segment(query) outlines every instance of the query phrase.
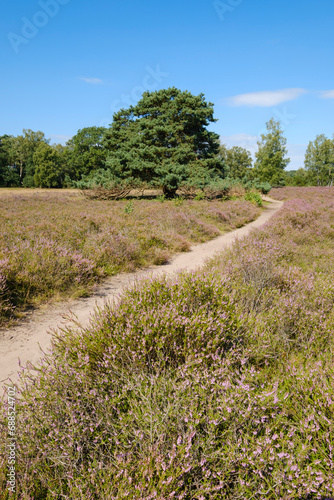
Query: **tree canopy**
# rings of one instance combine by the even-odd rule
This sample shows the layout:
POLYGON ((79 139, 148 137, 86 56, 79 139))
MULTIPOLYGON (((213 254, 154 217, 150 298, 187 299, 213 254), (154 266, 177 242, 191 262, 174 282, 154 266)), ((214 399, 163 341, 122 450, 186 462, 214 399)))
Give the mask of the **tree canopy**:
POLYGON ((79 180, 83 175, 87 175, 92 171, 104 168, 106 159, 107 152, 104 148, 102 142, 104 134, 107 130, 103 127, 98 127, 94 126, 81 129, 66 143, 67 148, 65 153, 66 157, 67 173, 72 180, 79 180))
POLYGON ((315 140, 309 142, 305 157, 305 168, 311 176, 312 181, 318 185, 333 185, 334 177, 334 136, 332 140, 328 139, 325 135, 321 134, 322 135, 317 135, 315 140))
POLYGON ((20 182, 19 174, 15 169, 10 163, 10 141, 12 137, 8 135, 0 136, 0 186, 6 187, 19 186, 20 182))
POLYGON ((78 187, 82 189, 102 187, 108 190, 148 185, 161 187, 167 196, 173 196, 181 185, 185 191, 239 179, 247 187, 251 186, 264 190, 270 185, 334 185, 334 134, 331 140, 322 134, 317 136, 314 141, 310 141, 305 156, 305 168, 294 171, 285 171, 288 164, 286 141, 279 121, 272 119, 266 123, 267 133, 262 133, 253 169, 251 153, 240 146, 229 148, 224 144, 219 144, 219 135, 207 129, 216 120, 213 115, 213 104, 205 101, 204 94, 195 95, 174 87, 153 92, 145 92, 137 104, 114 114, 113 121, 109 128, 93 126, 80 129, 65 145, 50 144, 43 132, 24 129, 21 135, 13 136, 6 134, 0 136, 0 187, 78 187))
POLYGON ((251 153, 247 150, 239 146, 233 146, 232 148, 228 148, 225 144, 220 144, 219 151, 219 155, 225 165, 227 169, 226 172, 229 177, 242 179, 249 176, 250 171, 252 164, 252 160, 251 153))
POLYGON ((286 145, 287 141, 280 126, 280 122, 276 121, 272 118, 266 124, 267 134, 261 134, 261 141, 258 141, 258 150, 255 154, 256 160, 254 166, 254 175, 262 181, 266 181, 273 185, 279 185, 284 182, 284 171, 290 160, 287 156, 287 150, 286 145))
POLYGON ((65 170, 64 167, 63 148, 59 145, 55 145, 51 146, 45 142, 41 142, 37 148, 33 156, 33 160, 35 169, 34 178, 34 184, 36 187, 57 188, 62 187, 64 179, 65 170))
POLYGON ((181 183, 190 179, 198 183, 205 183, 216 176, 223 177, 224 173, 224 167, 217 155, 219 150, 218 135, 205 128, 211 123, 216 121, 213 117, 213 105, 205 101, 203 94, 196 96, 187 91, 180 91, 174 87, 153 92, 145 92, 136 106, 121 110, 115 114, 110 128, 106 131, 104 144, 109 151, 106 165, 116 177, 129 180, 137 180, 162 187, 166 195, 173 195, 181 183))
POLYGON ((20 183, 27 187, 34 187, 34 180, 35 166, 33 160, 33 156, 36 150, 41 143, 48 144, 50 141, 45 136, 43 132, 39 131, 35 132, 30 129, 23 129, 23 134, 15 137, 10 137, 7 141, 8 152, 10 164, 15 172, 18 172, 20 183))

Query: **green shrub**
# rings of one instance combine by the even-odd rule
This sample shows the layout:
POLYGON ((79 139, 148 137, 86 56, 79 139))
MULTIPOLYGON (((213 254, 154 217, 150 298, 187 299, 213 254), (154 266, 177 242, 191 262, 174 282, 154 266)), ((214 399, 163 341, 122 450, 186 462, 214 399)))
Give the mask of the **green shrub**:
POLYGON ((133 212, 134 208, 134 205, 133 200, 130 200, 126 205, 124 209, 125 214, 129 215, 133 212))
POLYGON ((261 207, 263 206, 263 202, 262 198, 258 192, 250 191, 244 195, 244 199, 247 201, 249 201, 257 206, 261 207))
POLYGON ((271 185, 267 182, 260 182, 255 180, 251 183, 251 187, 252 187, 261 192, 264 194, 268 194, 271 189, 271 185))
POLYGON ((199 193, 198 191, 194 199, 197 201, 199 201, 205 199, 205 193, 203 191, 199 191, 199 193))
POLYGON ((22 183, 23 187, 28 188, 33 188, 35 187, 34 176, 32 175, 26 175, 24 178, 22 183))

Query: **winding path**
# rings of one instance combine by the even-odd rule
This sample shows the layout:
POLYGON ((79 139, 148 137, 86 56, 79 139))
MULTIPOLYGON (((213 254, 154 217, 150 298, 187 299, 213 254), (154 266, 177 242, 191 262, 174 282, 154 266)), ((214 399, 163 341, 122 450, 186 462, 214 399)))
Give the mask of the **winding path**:
POLYGON ((101 307, 109 299, 117 297, 123 290, 141 277, 156 276, 163 273, 170 274, 183 269, 192 270, 202 266, 206 259, 212 257, 218 252, 230 247, 237 238, 245 236, 253 229, 260 227, 272 217, 281 207, 284 203, 264 197, 265 201, 269 202, 258 219, 236 230, 225 234, 206 243, 193 246, 189 252, 178 254, 167 264, 153 267, 133 273, 119 274, 104 281, 90 297, 64 302, 60 302, 52 306, 48 305, 32 313, 16 326, 6 330, 0 330, 0 386, 11 382, 15 384, 18 382, 19 358, 23 366, 29 361, 36 364, 42 356, 41 350, 46 351, 51 342, 51 330, 64 327, 74 319, 84 326, 88 324, 92 313, 96 305, 101 307))

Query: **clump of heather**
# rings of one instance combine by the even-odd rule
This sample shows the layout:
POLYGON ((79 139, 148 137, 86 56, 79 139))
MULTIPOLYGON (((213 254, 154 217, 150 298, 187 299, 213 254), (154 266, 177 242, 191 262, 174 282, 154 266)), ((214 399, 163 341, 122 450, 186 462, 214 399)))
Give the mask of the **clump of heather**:
POLYGON ((7 284, 8 278, 8 274, 9 263, 7 259, 3 259, 5 260, 0 260, 0 317, 7 318, 11 316, 14 311, 14 307, 9 298, 8 288, 7 284))
MULTIPOLYGON (((17 425, 18 438, 17 499, 46 498, 91 499, 255 499, 331 499, 334 491, 334 390, 333 386, 334 272, 333 236, 330 229, 334 222, 334 204, 324 191, 306 200, 292 199, 265 225, 194 273, 182 273, 174 277, 142 281, 133 289, 125 293, 117 306, 111 304, 97 312, 89 327, 81 328, 76 324, 54 335, 53 349, 37 372, 24 370, 17 425)), ((5 491, 6 455, 3 451, 0 477, 5 491)), ((5 405, 2 417, 1 442, 4 447, 6 435, 5 405)))
POLYGON ((8 319, 28 305, 36 305, 55 296, 84 295, 103 277, 153 264, 167 263, 173 253, 187 251, 193 243, 202 242, 254 220, 260 213, 258 208, 243 200, 227 201, 185 201, 178 205, 172 201, 138 200, 131 202, 131 210, 127 209, 129 201, 95 201, 73 196, 72 192, 58 193, 20 194, 5 198, 3 191, 0 203, 1 222, 0 227, 0 260, 7 263, 1 272, 0 287, 0 324, 6 324, 8 319), (6 288, 6 294, 1 290, 6 288))

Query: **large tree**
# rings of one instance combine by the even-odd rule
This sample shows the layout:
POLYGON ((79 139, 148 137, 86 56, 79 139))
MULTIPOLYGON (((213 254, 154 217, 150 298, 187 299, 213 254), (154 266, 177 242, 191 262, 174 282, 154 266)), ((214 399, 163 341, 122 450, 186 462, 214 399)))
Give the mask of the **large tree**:
POLYGON ((308 172, 314 184, 321 185, 333 185, 334 177, 334 136, 332 140, 328 139, 325 135, 321 134, 322 135, 317 135, 315 140, 309 142, 305 157, 305 168, 308 172))
POLYGON ((36 150, 41 143, 48 144, 49 140, 45 138, 44 132, 39 131, 35 132, 29 129, 23 129, 23 134, 9 139, 9 155, 11 164, 19 173, 20 182, 27 187, 33 187, 34 183, 33 179, 35 171, 33 156, 36 150))
POLYGON ((280 126, 280 122, 276 121, 272 118, 266 123, 267 133, 265 134, 261 134, 261 141, 258 141, 258 150, 255 154, 256 160, 254 166, 254 174, 259 180, 264 182, 266 181, 273 185, 278 185, 284 182, 284 171, 290 160, 287 156, 287 150, 286 145, 287 141, 280 126))
POLYGON ((19 175, 15 169, 11 164, 10 159, 10 155, 9 153, 11 136, 5 135, 0 136, 0 186, 3 187, 17 186, 20 184, 20 180, 19 175))
POLYGON ((71 138, 66 144, 67 148, 65 153, 68 172, 69 177, 73 180, 79 180, 83 175, 87 175, 92 171, 98 170, 105 167, 105 163, 107 154, 107 150, 103 146, 102 141, 106 128, 93 126, 84 128, 78 131, 76 135, 71 138))
POLYGON ((227 172, 229 177, 236 179, 237 178, 242 179, 249 176, 252 165, 252 160, 251 153, 247 150, 239 146, 233 146, 232 148, 228 148, 225 144, 220 144, 219 151, 219 156, 225 164, 227 168, 227 172))
POLYGON ((114 115, 113 122, 105 135, 105 146, 110 151, 106 164, 113 174, 118 178, 136 181, 137 180, 161 187, 167 196, 173 196, 182 181, 192 180, 205 183, 215 176, 223 176, 223 164, 217 156, 219 150, 218 135, 205 128, 211 123, 216 121, 213 117, 213 105, 205 101, 203 94, 196 96, 187 91, 181 91, 174 87, 153 92, 145 92, 136 106, 121 110, 114 115))
POLYGON ((49 188, 62 188, 65 175, 63 148, 61 145, 51 145, 41 142, 34 153, 33 158, 35 171, 34 176, 34 184, 36 187, 49 188))

